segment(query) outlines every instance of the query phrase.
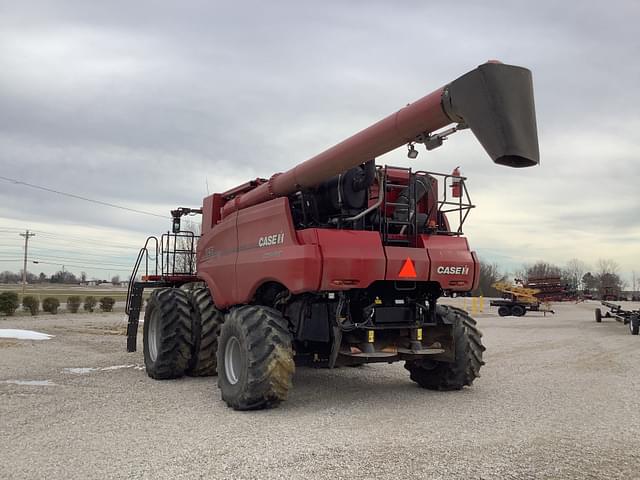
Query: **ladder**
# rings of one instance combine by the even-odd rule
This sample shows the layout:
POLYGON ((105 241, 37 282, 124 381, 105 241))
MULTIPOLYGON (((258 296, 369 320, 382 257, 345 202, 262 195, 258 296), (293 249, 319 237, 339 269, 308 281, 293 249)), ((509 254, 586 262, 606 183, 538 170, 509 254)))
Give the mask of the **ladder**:
POLYGON ((416 197, 416 183, 411 168, 394 167, 394 170, 407 171, 407 184, 391 183, 388 177, 387 168, 385 165, 384 170, 384 198, 382 206, 380 227, 384 245, 415 245, 417 234, 416 197), (407 189, 407 202, 389 201, 388 196, 389 192, 393 190, 398 190, 402 191, 407 189), (392 208, 393 212, 391 216, 387 216, 388 207, 392 208), (399 232, 390 232, 394 227, 399 227, 399 232))

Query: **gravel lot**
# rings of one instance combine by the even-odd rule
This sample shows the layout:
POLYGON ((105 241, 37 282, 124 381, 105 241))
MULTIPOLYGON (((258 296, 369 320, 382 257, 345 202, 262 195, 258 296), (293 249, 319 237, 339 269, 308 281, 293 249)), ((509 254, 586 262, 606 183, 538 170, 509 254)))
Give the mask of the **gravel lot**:
POLYGON ((256 412, 234 412, 223 403, 212 377, 159 382, 145 376, 141 350, 132 355, 125 352, 125 337, 118 334, 123 325, 123 314, 65 315, 0 319, 0 328, 25 328, 56 335, 50 341, 0 340, 0 478, 141 478, 286 479, 293 478, 348 479, 371 478, 581 478, 640 478, 640 400, 640 339, 614 320, 596 324, 593 315, 597 302, 588 303, 555 305, 556 317, 530 314, 522 318, 500 318, 492 312, 477 315, 487 349, 482 376, 469 390, 442 393, 425 391, 413 384, 401 364, 323 370, 297 369, 290 398, 278 409, 256 412), (21 385, 14 381, 36 381, 21 385))

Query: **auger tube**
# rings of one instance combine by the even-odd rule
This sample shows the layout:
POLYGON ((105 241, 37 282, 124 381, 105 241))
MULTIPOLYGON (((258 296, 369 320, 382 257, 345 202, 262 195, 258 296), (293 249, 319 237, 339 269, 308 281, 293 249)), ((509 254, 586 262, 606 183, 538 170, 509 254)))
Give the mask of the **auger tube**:
POLYGON ((285 172, 275 174, 266 182, 228 201, 221 210, 223 218, 235 211, 307 188, 312 188, 334 176, 415 140, 419 136, 431 133, 452 123, 462 123, 468 126, 495 163, 512 167, 536 166, 539 162, 539 153, 531 71, 525 68, 492 61, 484 64, 394 113, 323 152, 285 172))

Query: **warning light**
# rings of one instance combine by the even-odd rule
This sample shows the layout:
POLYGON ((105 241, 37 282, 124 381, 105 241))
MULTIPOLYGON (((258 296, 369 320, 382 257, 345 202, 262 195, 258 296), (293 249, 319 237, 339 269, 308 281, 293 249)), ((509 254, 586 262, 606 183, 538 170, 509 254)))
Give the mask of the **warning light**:
POLYGON ((404 263, 404 264, 399 273, 398 276, 402 278, 416 278, 417 276, 413 261, 412 262, 411 258, 407 258, 404 263))

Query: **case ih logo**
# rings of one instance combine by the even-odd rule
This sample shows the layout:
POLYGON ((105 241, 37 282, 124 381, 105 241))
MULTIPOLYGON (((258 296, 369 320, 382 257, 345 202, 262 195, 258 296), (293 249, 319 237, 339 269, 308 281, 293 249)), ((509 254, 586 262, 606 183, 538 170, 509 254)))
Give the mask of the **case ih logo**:
POLYGON ((284 243, 284 237, 285 237, 284 233, 279 233, 281 234, 276 234, 264 236, 259 238, 258 245, 260 247, 265 247, 284 243))
POLYGON ((436 269, 438 274, 453 275, 468 275, 469 271, 469 266, 440 266, 436 269))

